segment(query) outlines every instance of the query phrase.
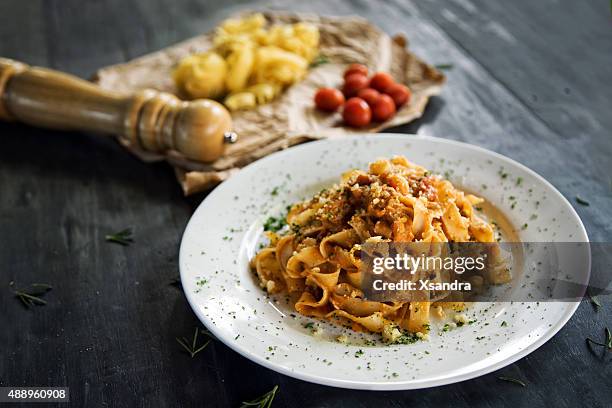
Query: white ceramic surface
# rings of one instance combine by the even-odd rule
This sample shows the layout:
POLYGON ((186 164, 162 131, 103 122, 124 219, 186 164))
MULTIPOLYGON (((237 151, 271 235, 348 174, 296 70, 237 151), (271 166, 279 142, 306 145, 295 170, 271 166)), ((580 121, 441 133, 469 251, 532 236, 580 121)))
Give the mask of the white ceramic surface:
MULTIPOLYGON (((338 180, 341 173, 351 168, 366 168, 367 163, 378 158, 401 154, 414 162, 446 176, 455 184, 482 196, 502 210, 516 228, 521 241, 542 242, 587 242, 588 238, 579 217, 565 198, 550 184, 531 170, 503 156, 475 146, 437 138, 408 135, 378 134, 348 139, 332 139, 304 144, 269 156, 250 165, 215 189, 200 205, 189 222, 182 240, 179 259, 182 284, 188 300, 198 317, 217 338, 242 355, 264 366, 293 377, 330 386, 374 390, 399 390, 429 387, 466 380, 501 368, 532 352, 556 334, 570 318, 578 306, 576 302, 488 303, 475 304, 466 313, 475 323, 447 332, 441 332, 434 326, 429 340, 407 345, 369 346, 363 344, 363 336, 350 335, 349 345, 334 342, 336 336, 347 331, 313 319, 297 316, 283 296, 271 300, 259 287, 248 265, 262 240, 263 224, 268 217, 281 215, 288 204, 305 198, 338 180), (309 322, 322 329, 321 334, 313 335, 309 322)), ((590 263, 585 262, 583 275, 588 282, 590 263)))

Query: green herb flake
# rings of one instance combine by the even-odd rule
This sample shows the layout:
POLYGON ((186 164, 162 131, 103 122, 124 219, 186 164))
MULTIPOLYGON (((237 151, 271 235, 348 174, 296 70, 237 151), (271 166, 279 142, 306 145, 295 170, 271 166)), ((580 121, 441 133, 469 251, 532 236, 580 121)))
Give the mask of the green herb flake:
POLYGON ((501 327, 507 327, 508 325, 506 321, 504 321, 501 323, 501 327))
POLYGON ((265 222, 263 226, 265 231, 270 231, 275 232, 281 229, 286 225, 286 221, 284 217, 276 217, 270 216, 265 222))

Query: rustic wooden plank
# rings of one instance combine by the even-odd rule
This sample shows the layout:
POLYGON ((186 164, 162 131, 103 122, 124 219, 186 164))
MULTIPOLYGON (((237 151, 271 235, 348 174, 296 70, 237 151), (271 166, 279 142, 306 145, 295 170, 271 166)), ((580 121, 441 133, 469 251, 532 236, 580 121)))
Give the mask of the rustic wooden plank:
MULTIPOLYGON (((586 222, 591 239, 595 241, 608 241, 612 235, 612 227, 604 210, 612 205, 611 186, 612 164, 606 158, 612 155, 609 130, 612 126, 612 117, 609 113, 610 100, 612 100, 612 70, 610 70, 612 38, 610 27, 611 9, 608 1, 585 2, 555 1, 523 2, 491 2, 476 0, 455 0, 443 4, 428 2, 419 3, 426 19, 435 21, 464 52, 475 59, 482 68, 539 119, 551 132, 544 142, 563 154, 550 156, 538 153, 539 146, 534 146, 534 163, 525 163, 539 171, 542 166, 535 162, 538 157, 554 157, 553 161, 545 161, 547 169, 542 169, 542 174, 571 199, 577 195, 588 196, 592 204, 590 210, 579 209, 586 222), (572 169, 567 169, 566 164, 577 163, 572 169)), ((526 143, 539 142, 543 139, 540 131, 535 131, 521 139, 526 143)))

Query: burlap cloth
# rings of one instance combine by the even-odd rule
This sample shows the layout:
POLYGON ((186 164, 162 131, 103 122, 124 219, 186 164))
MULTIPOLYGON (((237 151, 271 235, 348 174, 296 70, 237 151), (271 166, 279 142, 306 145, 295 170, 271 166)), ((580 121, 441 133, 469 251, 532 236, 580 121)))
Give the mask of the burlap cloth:
MULTIPOLYGON (((159 156, 134 152, 144 160, 168 160, 175 168, 178 179, 186 195, 208 189, 226 179, 249 163, 275 151, 306 141, 330 137, 339 137, 379 131, 386 128, 407 123, 421 116, 430 96, 438 94, 445 81, 444 75, 433 67, 425 63, 408 50, 406 39, 401 36, 391 37, 365 19, 358 17, 324 17, 315 15, 280 12, 264 13, 270 23, 294 23, 300 21, 308 21, 318 26, 320 31, 320 54, 330 61, 312 68, 305 79, 287 89, 284 94, 273 102, 250 110, 232 113, 234 131, 240 136, 238 142, 228 146, 224 155, 213 163, 205 164, 186 160, 171 153, 165 156, 159 156), (389 71, 397 81, 405 84, 413 91, 410 103, 402 107, 391 120, 359 130, 343 127, 340 114, 321 113, 313 108, 313 96, 317 88, 324 86, 340 87, 342 75, 346 65, 355 62, 364 63, 372 71, 389 71)), ((176 94, 171 72, 176 63, 182 58, 190 54, 204 51, 211 48, 212 32, 185 41, 126 63, 107 67, 98 71, 94 79, 102 88, 124 93, 151 88, 176 94)))

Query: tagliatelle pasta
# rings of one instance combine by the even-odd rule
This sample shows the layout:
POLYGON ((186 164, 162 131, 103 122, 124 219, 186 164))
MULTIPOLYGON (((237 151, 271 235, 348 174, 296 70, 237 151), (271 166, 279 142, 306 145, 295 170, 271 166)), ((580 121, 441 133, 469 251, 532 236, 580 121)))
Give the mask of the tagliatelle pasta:
MULTIPOLYGON (((380 333, 390 342, 404 331, 426 334, 429 330, 431 312, 443 317, 445 308, 460 312, 465 304, 459 299, 433 299, 416 302, 379 302, 368 300, 362 291, 359 251, 366 242, 495 242, 494 228, 477 214, 473 207, 484 200, 457 189, 447 180, 431 174, 424 168, 409 162, 405 157, 398 156, 389 160, 383 159, 371 163, 368 171, 352 170, 343 175, 340 183, 315 195, 312 199, 293 205, 286 216, 287 230, 279 233, 269 233, 270 244, 258 252, 251 263, 263 288, 270 294, 287 293, 295 295, 295 310, 302 315, 330 320, 350 327, 354 330, 380 333)), ((508 276, 497 276, 495 284, 507 280, 508 276)))

